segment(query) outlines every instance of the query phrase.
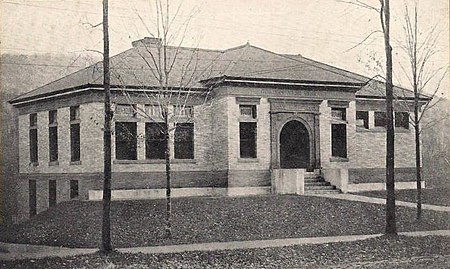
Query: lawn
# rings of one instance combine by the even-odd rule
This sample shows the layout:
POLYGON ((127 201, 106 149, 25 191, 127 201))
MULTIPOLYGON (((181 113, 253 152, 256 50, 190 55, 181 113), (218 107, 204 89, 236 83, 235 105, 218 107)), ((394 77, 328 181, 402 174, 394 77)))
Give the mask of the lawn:
MULTIPOLYGON (((257 196, 253 197, 225 198, 181 198, 173 199, 173 240, 164 239, 165 200, 116 201, 112 203, 112 239, 115 247, 143 246, 203 242, 285 238, 383 233, 385 222, 384 206, 380 205, 317 197, 303 196, 257 196)), ((101 231, 101 202, 70 201, 58 205, 26 222, 14 227, 0 227, 0 241, 74 247, 99 247, 101 231)), ((415 221, 415 209, 411 208, 397 207, 398 231, 450 229, 450 213, 424 211, 423 221, 415 221)))
MULTIPOLYGON (((450 206, 450 189, 444 189, 422 189, 422 204, 440 205, 445 206, 450 206)), ((414 203, 416 202, 417 190, 415 189, 411 189, 409 190, 396 190, 395 195, 396 193, 396 199, 400 201, 412 202, 414 203)), ((373 197, 386 198, 386 191, 371 191, 369 192, 361 192, 355 194, 362 195, 373 197)))
POLYGON ((450 267, 450 256, 448 256, 449 237, 431 236, 433 237, 400 237, 396 239, 390 239, 383 237, 354 242, 349 242, 313 245, 294 246, 277 248, 233 250, 206 252, 189 252, 173 254, 132 254, 114 253, 106 258, 97 254, 66 258, 48 258, 36 260, 8 261, 0 262, 1 268, 91 268, 113 269, 120 268, 235 268, 241 269, 250 268, 362 268, 366 269, 415 268, 425 268, 442 269, 450 267))

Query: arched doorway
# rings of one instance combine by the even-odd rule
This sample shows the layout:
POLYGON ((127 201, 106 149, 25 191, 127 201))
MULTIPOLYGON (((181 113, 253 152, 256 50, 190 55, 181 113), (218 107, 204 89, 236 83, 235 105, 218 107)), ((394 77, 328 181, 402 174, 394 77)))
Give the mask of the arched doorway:
POLYGON ((281 131, 280 136, 280 168, 310 168, 310 139, 308 131, 304 124, 296 120, 291 120, 284 125, 281 131))

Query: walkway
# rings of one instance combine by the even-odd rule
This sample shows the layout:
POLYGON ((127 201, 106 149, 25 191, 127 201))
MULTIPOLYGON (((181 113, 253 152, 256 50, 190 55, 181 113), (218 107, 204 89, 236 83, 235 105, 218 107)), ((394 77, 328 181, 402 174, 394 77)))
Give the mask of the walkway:
MULTIPOLYGON (((325 193, 321 194, 309 194, 307 195, 329 198, 346 200, 360 202, 379 204, 385 205, 386 199, 382 198, 378 198, 359 195, 350 194, 342 193, 325 193)), ((450 207, 446 206, 442 206, 426 204, 422 204, 422 209, 426 210, 430 210, 442 212, 450 212, 450 207)), ((401 201, 396 201, 396 205, 405 207, 416 208, 416 203, 401 201)))
MULTIPOLYGON (((312 244, 320 244, 342 242, 349 242, 363 240, 380 236, 383 234, 372 234, 368 235, 333 236, 327 237, 292 238, 267 240, 240 241, 204 243, 158 246, 123 248, 116 249, 120 252, 125 253, 142 253, 146 254, 169 253, 177 253, 191 251, 211 251, 224 250, 243 249, 266 248, 284 247, 288 246, 312 244)), ((0 243, 0 249, 9 250, 8 254, 0 252, 0 260, 35 259, 46 257, 65 257, 84 254, 91 254, 97 251, 97 249, 82 249, 53 247, 0 243)), ((408 236, 450 236, 450 230, 438 230, 434 231, 404 232, 398 234, 408 236)))

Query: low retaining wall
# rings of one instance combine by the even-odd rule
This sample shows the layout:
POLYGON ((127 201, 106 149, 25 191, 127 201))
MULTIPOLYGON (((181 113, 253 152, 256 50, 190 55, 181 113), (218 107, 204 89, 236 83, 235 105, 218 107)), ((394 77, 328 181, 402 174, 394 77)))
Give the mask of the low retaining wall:
MULTIPOLYGON (((235 188, 171 188, 171 197, 175 198, 184 197, 213 197, 236 196, 263 195, 270 194, 270 187, 239 187, 235 188)), ((127 200, 150 199, 161 199, 166 198, 166 189, 133 189, 131 190, 112 190, 111 196, 113 200, 127 200)), ((89 190, 89 200, 95 201, 102 200, 103 194, 103 190, 89 190)))
MULTIPOLYGON (((369 191, 386 190, 386 184, 384 183, 361 183, 359 184, 349 184, 347 190, 349 192, 360 192, 369 191)), ((416 182, 395 182, 395 188, 396 190, 407 189, 415 189, 417 185, 416 186, 416 182)), ((425 188, 425 181, 422 181, 421 184, 422 188, 425 188)))

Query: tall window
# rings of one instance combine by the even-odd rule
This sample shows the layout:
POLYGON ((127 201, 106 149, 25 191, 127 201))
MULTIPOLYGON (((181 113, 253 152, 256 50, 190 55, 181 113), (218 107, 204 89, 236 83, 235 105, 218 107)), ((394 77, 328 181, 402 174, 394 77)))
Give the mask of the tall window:
POLYGON ((194 159, 194 123, 178 123, 176 127, 174 140, 174 149, 175 153, 174 155, 175 159, 194 159))
POLYGON ((374 126, 377 127, 386 127, 387 123, 386 114, 386 112, 375 112, 374 115, 374 126))
POLYGON ((49 160, 50 162, 54 162, 58 161, 58 136, 57 115, 57 110, 52 110, 50 111, 49 112, 49 160))
POLYGON ((257 123, 255 122, 240 122, 239 128, 240 132, 240 157, 243 158, 256 158, 257 156, 256 146, 257 130, 257 123))
POLYGON ((165 136, 161 128, 164 128, 164 123, 156 123, 153 122, 145 124, 146 155, 146 159, 164 159, 165 157, 166 146, 165 141, 165 136))
POLYGON ((335 157, 347 158, 347 145, 346 128, 346 124, 332 124, 332 156, 335 157))
POLYGON ((79 195, 79 187, 78 180, 70 180, 70 199, 73 199, 78 197, 79 195))
POLYGON ((115 148, 116 156, 117 160, 137 160, 137 127, 136 122, 115 122, 115 142, 116 150, 115 148))
POLYGON ((73 106, 71 107, 70 108, 70 142, 71 158, 71 162, 76 162, 80 161, 80 121, 79 106, 73 106))
POLYGON ((356 111, 356 124, 357 126, 362 128, 369 129, 369 112, 367 111, 356 111))
POLYGON ((30 163, 35 164, 39 163, 38 162, 38 144, 37 123, 37 115, 38 114, 34 113, 30 115, 29 138, 30 159, 30 163))
POLYGON ((405 129, 409 129, 409 113, 407 112, 395 112, 395 127, 403 128, 405 129))

